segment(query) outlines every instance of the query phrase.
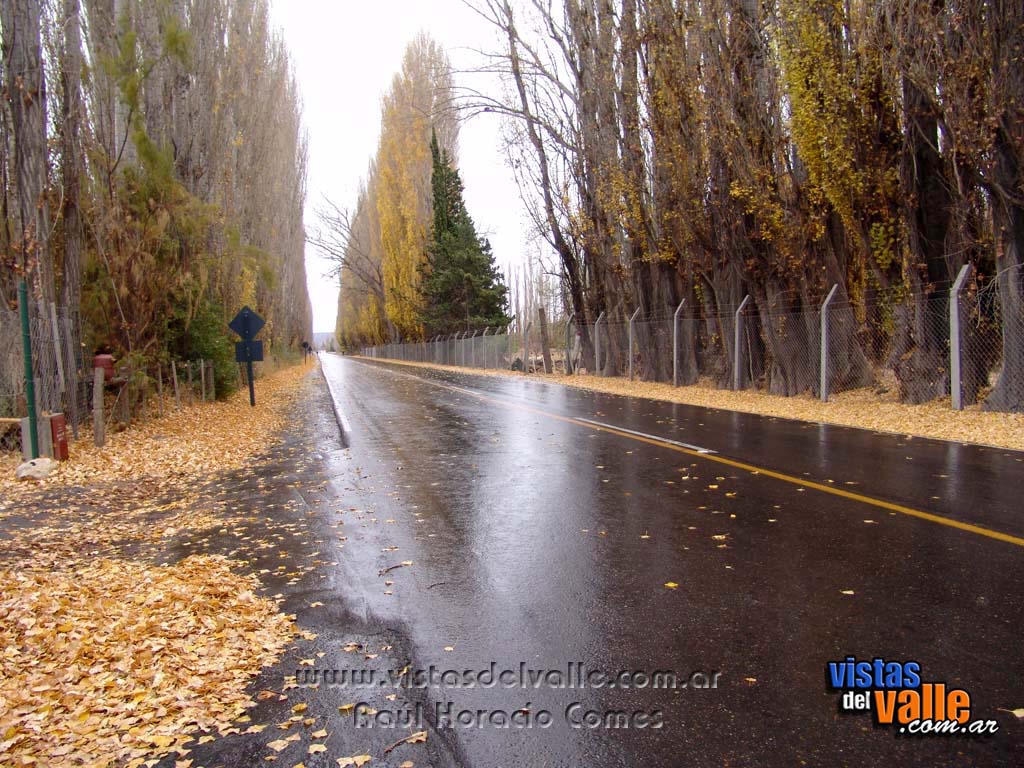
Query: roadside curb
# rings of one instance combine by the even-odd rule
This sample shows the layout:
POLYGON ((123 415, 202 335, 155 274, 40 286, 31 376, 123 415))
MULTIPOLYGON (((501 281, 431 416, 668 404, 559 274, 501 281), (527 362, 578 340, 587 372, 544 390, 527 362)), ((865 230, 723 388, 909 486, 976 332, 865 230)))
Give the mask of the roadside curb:
POLYGON ((322 358, 319 361, 319 368, 329 395, 342 442, 343 446, 347 446, 347 435, 351 434, 351 429, 347 421, 339 408, 335 393, 326 374, 322 358))

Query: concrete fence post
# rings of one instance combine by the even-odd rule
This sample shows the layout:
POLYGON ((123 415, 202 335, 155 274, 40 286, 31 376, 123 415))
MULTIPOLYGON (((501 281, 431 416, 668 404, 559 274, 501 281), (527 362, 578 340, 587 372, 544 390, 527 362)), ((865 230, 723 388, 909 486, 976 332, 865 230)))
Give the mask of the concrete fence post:
POLYGON ((599 315, 595 323, 594 337, 595 357, 595 375, 602 376, 602 371, 601 349, 600 338, 600 327, 605 317, 605 313, 602 311, 599 315))
POLYGON ((529 335, 532 325, 532 321, 528 321, 524 329, 523 340, 523 373, 529 373, 529 335))
POLYGON ((64 366, 64 353, 60 343, 59 330, 55 302, 50 302, 51 330, 59 384, 59 390, 62 395, 67 391, 67 385, 64 366))
POLYGON ((743 378, 742 374, 741 359, 742 321, 742 311, 750 300, 750 296, 746 295, 735 312, 734 323, 734 366, 733 389, 737 391, 740 390, 743 378))
POLYGON ((960 304, 961 292, 972 270, 971 264, 965 264, 960 270, 950 292, 950 380, 952 408, 958 411, 963 410, 962 375, 962 334, 960 312, 960 304))
POLYGON ((164 415, 162 379, 162 366, 159 362, 157 365, 157 374, 156 379, 159 414, 162 418, 164 415))
POLYGON ((629 319, 628 334, 629 375, 629 380, 632 382, 634 378, 634 338, 635 340, 634 326, 635 320, 640 312, 639 305, 629 319))
POLYGON ((476 367, 476 356, 475 352, 476 346, 475 340, 480 330, 474 330, 470 345, 470 350, 471 356, 470 367, 476 367))
POLYGON ((105 440, 104 399, 105 369, 101 368, 95 368, 93 380, 93 421, 94 443, 96 447, 103 447, 105 440))
POLYGON ((685 299, 680 302, 673 315, 673 387, 679 387, 679 336, 680 314, 684 307, 685 303, 685 299))
POLYGON ((821 307, 820 330, 820 375, 819 386, 820 400, 828 403, 829 391, 828 362, 829 348, 829 325, 828 321, 830 305, 838 288, 836 283, 828 294, 821 307))
POLYGON ((176 362, 172 359, 171 365, 172 379, 175 402, 175 409, 180 410, 181 405, 180 401, 179 386, 177 373, 176 362))

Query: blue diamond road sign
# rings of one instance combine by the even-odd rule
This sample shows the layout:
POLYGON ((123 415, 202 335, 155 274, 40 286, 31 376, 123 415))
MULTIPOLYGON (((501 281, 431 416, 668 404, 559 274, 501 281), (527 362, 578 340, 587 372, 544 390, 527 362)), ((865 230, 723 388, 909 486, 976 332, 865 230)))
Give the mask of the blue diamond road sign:
POLYGON ((244 340, 252 340, 265 324, 265 321, 257 314, 247 306, 244 306, 229 324, 229 327, 244 340))
POLYGON ((260 331, 265 324, 264 320, 247 306, 244 306, 229 324, 230 328, 242 338, 242 342, 236 342, 235 349, 237 363, 246 363, 249 393, 251 406, 255 407, 255 395, 253 362, 263 361, 263 343, 259 340, 254 340, 255 335, 260 331))

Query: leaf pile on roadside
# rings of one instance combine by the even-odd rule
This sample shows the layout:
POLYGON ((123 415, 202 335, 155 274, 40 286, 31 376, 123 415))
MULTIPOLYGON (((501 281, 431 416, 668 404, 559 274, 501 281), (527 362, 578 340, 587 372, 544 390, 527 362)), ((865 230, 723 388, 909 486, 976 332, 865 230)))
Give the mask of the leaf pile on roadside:
POLYGON ((219 556, 193 556, 167 568, 123 560, 97 559, 72 570, 0 569, 0 648, 0 753, 20 764, 60 766, 115 763, 130 766, 182 747, 196 731, 227 731, 253 702, 244 692, 247 682, 265 666, 275 662, 294 635, 294 626, 272 601, 257 596, 258 579, 233 573, 230 560, 219 556))

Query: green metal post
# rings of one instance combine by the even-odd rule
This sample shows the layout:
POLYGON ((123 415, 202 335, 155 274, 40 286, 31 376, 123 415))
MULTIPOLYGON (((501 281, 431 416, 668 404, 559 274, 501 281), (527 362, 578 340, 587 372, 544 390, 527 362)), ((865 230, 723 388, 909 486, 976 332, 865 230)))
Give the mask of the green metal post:
POLYGON ((21 279, 18 286, 18 291, 23 348, 25 386, 29 426, 30 452, 30 458, 34 459, 39 457, 36 408, 30 331, 28 307, 28 297, 26 281, 21 279))

